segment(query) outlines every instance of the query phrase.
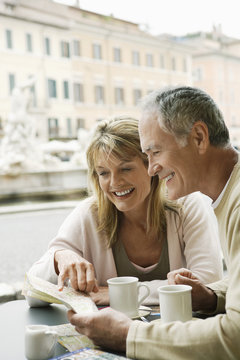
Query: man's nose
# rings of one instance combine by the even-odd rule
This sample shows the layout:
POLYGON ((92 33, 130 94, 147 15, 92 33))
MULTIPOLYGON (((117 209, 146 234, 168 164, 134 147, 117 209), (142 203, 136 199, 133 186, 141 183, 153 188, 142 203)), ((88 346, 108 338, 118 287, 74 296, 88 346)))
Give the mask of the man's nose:
POLYGON ((149 176, 154 176, 159 174, 159 173, 162 169, 161 165, 157 163, 153 163, 150 161, 149 160, 148 172, 149 176))

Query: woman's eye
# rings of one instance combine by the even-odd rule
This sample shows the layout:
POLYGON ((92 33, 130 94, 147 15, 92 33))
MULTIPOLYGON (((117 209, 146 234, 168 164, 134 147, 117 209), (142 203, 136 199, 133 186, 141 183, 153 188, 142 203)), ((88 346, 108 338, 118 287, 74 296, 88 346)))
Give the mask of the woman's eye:
POLYGON ((154 151, 153 154, 153 156, 155 156, 159 154, 161 152, 159 151, 154 151))
POLYGON ((101 172, 97 175, 102 176, 108 175, 107 174, 107 172, 103 171, 104 172, 101 172))

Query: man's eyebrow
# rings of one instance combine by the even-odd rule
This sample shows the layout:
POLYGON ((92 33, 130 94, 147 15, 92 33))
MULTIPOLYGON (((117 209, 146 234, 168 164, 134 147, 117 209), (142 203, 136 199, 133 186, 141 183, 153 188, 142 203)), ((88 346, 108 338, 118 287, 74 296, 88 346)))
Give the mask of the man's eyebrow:
POLYGON ((142 152, 146 152, 145 153, 150 151, 154 149, 158 149, 160 147, 154 144, 151 145, 150 144, 147 148, 143 149, 142 148, 142 152))

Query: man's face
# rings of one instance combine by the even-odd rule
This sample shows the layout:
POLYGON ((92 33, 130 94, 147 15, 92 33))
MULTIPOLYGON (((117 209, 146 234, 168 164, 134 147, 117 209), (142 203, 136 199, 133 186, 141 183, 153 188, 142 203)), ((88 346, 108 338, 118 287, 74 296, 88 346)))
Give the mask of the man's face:
POLYGON ((175 200, 190 193, 198 190, 197 185, 197 181, 196 150, 193 143, 190 141, 186 146, 182 147, 177 143, 173 135, 170 134, 161 129, 156 118, 144 114, 140 120, 139 125, 140 142, 141 142, 142 151, 147 154, 149 162, 148 172, 150 176, 158 175, 160 179, 165 179, 167 187, 169 199, 175 200))

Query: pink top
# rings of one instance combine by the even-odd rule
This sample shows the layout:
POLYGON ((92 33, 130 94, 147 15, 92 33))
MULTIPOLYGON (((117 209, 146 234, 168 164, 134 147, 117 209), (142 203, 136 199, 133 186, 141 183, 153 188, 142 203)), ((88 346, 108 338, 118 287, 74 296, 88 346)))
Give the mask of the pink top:
MULTIPOLYGON (((187 268, 193 272, 203 283, 209 283, 219 280, 222 276, 222 264, 218 236, 216 219, 207 197, 199 193, 193 193, 179 200, 183 203, 183 214, 182 221, 179 225, 179 216, 173 211, 166 210, 167 228, 167 235, 170 271, 176 269, 183 267, 187 268)), ((71 249, 79 254, 94 265, 97 281, 100 286, 107 286, 107 279, 118 276, 117 275, 112 249, 106 248, 104 234, 97 232, 96 225, 96 218, 90 207, 93 200, 91 197, 81 201, 78 205, 65 220, 61 226, 56 237, 50 242, 48 250, 41 259, 34 263, 29 272, 34 275, 45 279, 53 283, 57 283, 57 277, 54 267, 54 254, 56 250, 63 249, 71 249)), ((151 294, 146 300, 144 304, 158 304, 158 299, 157 288, 162 285, 166 284, 168 280, 153 280, 146 282, 151 290, 151 294)), ((31 299, 28 303, 33 307, 38 301, 31 299)))

